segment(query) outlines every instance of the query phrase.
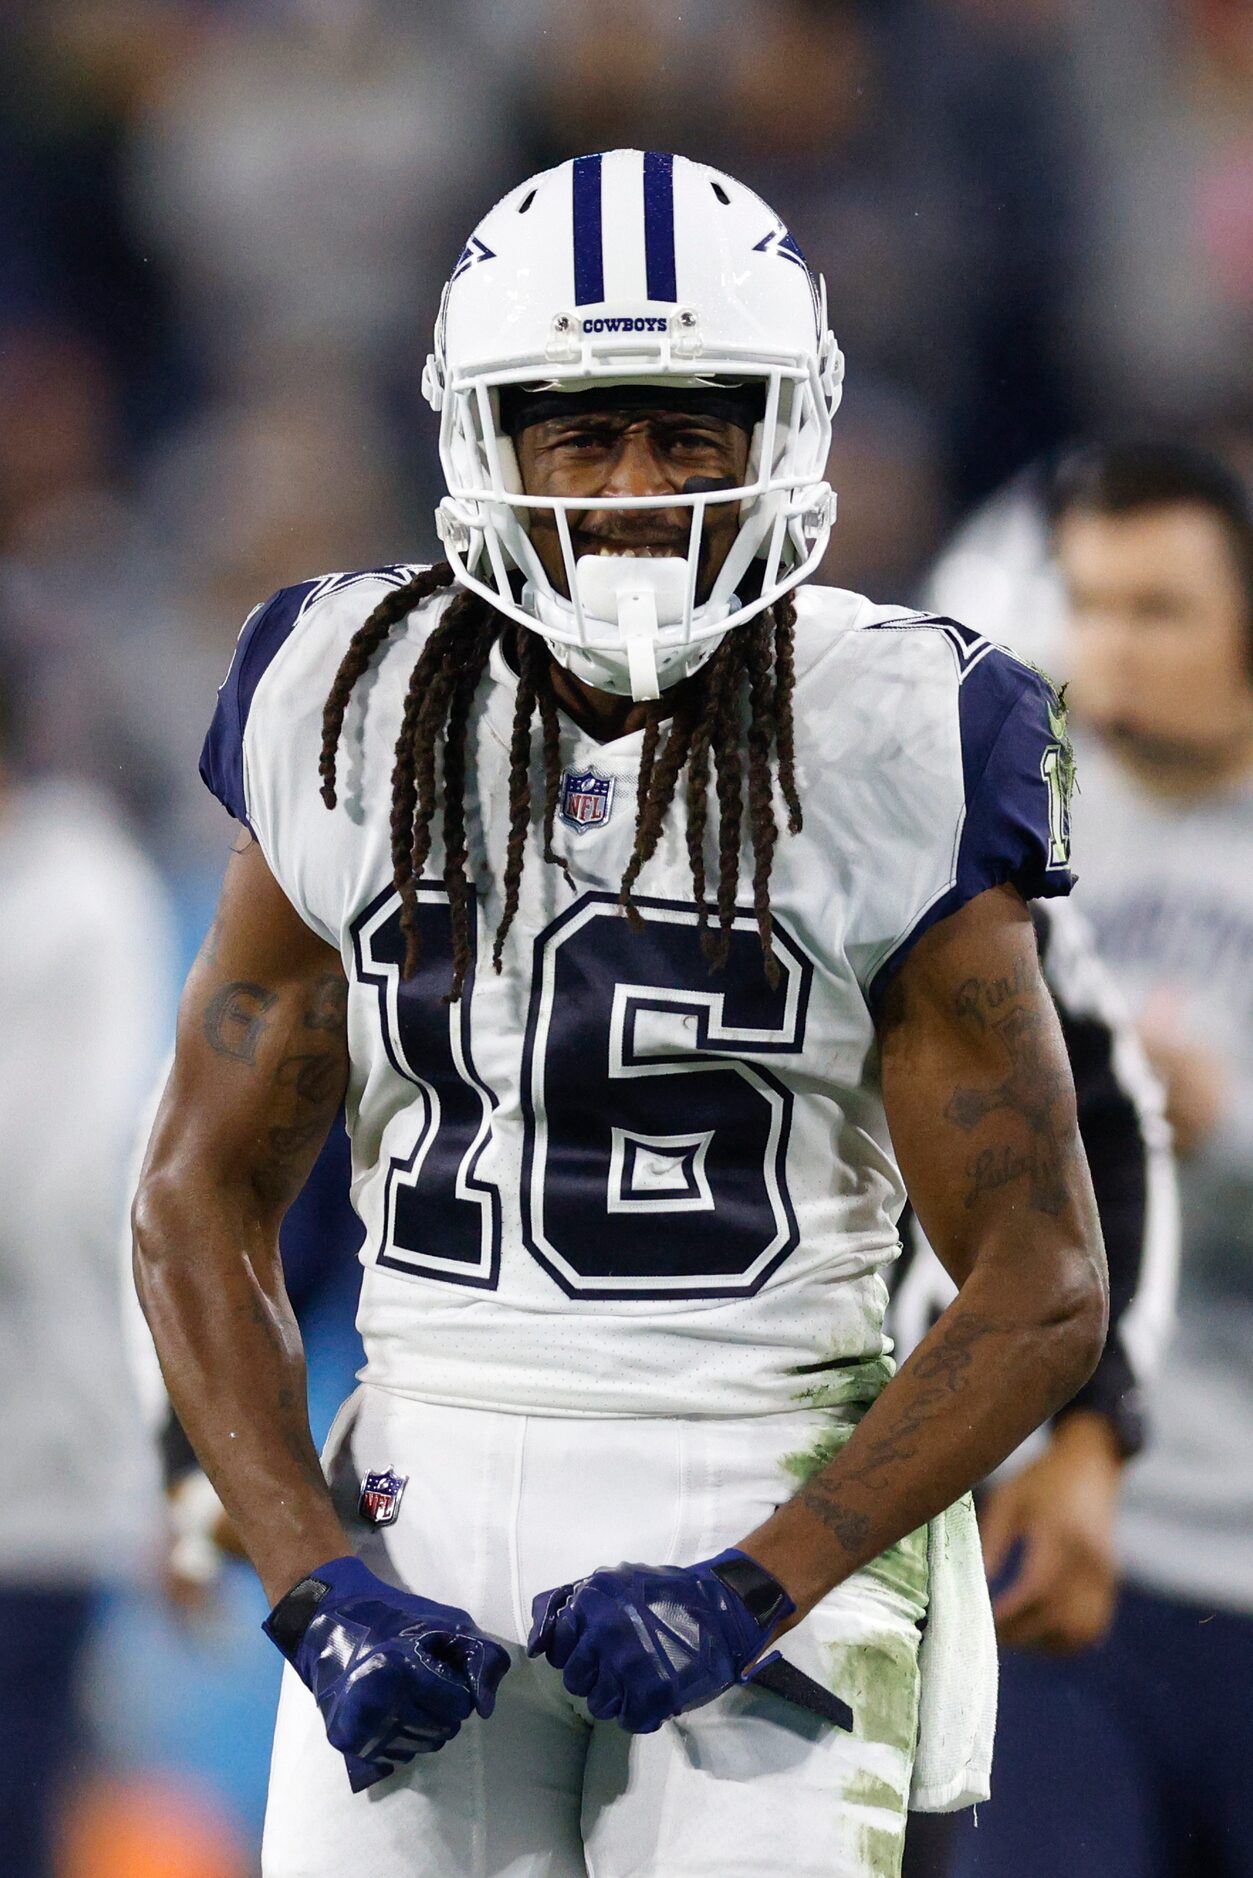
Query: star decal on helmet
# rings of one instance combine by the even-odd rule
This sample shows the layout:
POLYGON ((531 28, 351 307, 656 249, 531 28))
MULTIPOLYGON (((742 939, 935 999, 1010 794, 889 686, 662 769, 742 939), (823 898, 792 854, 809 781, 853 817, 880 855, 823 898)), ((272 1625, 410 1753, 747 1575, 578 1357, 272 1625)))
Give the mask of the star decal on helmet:
POLYGON ((497 258, 495 252, 484 243, 478 236, 472 235, 459 256, 450 279, 455 281, 471 267, 477 263, 497 258))

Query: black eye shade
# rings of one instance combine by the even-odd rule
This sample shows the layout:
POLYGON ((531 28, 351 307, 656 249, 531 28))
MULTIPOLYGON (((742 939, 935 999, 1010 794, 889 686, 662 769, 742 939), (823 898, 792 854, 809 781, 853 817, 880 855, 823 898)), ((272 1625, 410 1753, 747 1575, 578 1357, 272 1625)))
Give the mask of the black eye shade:
POLYGON ((764 414, 766 398, 765 382, 751 381, 744 383, 716 382, 707 387, 674 390, 654 384, 629 384, 598 387, 571 393, 522 385, 502 387, 499 394, 501 429, 512 438, 534 424, 593 415, 644 411, 685 416, 710 418, 736 425, 750 435, 764 414))

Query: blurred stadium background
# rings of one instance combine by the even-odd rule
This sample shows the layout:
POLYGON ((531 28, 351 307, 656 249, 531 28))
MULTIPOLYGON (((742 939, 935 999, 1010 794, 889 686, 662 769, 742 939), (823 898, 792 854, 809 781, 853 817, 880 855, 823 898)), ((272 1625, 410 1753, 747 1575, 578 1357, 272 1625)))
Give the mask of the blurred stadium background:
MULTIPOLYGON (((172 969, 152 968, 148 997, 167 1026, 177 980, 205 928, 231 831, 195 774, 199 745, 242 618, 269 591, 318 571, 431 557, 439 462, 418 383, 439 291, 469 227, 489 202, 526 172, 579 151, 625 145, 682 150, 739 173, 778 209, 828 283, 832 320, 849 362, 831 469, 841 508, 826 577, 883 599, 920 600, 935 559, 967 516, 1020 470, 1069 439, 1129 421, 1163 420, 1253 468, 1253 10, 1239 0, 552 0, 8 0, 0 25, 0 659, 20 694, 20 767, 87 778, 113 800, 162 877, 172 913, 172 969)), ((254 1871, 278 1659, 259 1636, 260 1592, 240 1566, 207 1616, 179 1619, 161 1598, 155 1492, 134 1493, 136 1549, 99 1560, 100 1600, 84 1691, 89 1728, 66 1818, 63 1878, 244 1878, 254 1871)), ((323 1430, 354 1363, 339 1311, 312 1337, 316 1423, 323 1430)), ((93 1464, 121 1468, 117 1431, 93 1464)), ((100 1319, 101 1361, 116 1328, 100 1319)))

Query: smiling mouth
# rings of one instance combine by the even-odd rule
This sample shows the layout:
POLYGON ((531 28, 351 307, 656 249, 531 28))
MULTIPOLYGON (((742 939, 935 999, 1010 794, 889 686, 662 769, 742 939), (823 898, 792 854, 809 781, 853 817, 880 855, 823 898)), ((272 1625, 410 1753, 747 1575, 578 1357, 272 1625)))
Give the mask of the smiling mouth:
MULTIPOLYGON (((690 535, 688 530, 679 531, 661 524, 654 535, 648 536, 637 528, 621 534, 594 529, 575 528, 571 530, 576 560, 586 555, 663 558, 686 558, 690 547, 690 535)), ((705 547, 702 530, 701 550, 705 547)))
POLYGON ((586 555, 603 556, 613 556, 625 558, 686 558, 686 543, 682 548, 676 544, 636 545, 628 546, 611 542, 596 541, 579 550, 576 558, 582 558, 586 555))

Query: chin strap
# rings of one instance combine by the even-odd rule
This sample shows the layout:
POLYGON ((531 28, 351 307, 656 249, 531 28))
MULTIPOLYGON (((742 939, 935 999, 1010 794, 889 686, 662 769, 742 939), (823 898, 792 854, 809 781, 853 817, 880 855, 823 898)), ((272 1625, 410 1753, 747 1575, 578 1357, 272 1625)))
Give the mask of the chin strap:
POLYGON ((618 612, 619 627, 626 651, 632 696, 635 701, 650 701, 660 698, 660 686, 656 660, 656 642, 658 630, 658 616, 655 594, 646 589, 622 592, 619 597, 618 612))
POLYGON ((661 627, 678 625, 684 617, 690 568, 685 558, 623 555, 583 555, 576 564, 577 595, 585 615, 617 626, 625 654, 632 696, 637 701, 652 701, 661 695, 657 659, 661 627))
MULTIPOLYGON (((685 558, 620 555, 584 555, 575 569, 578 602, 586 627, 595 631, 600 644, 585 647, 571 640, 572 603, 538 591, 528 583, 521 598, 543 634, 546 625, 559 626, 548 640, 558 661, 595 686, 644 702, 658 699, 664 686, 670 687, 705 663, 720 641, 714 636, 667 645, 666 630, 682 625, 687 604, 689 565, 685 558), (618 645, 604 643, 614 636, 618 645)), ((731 612, 739 603, 734 599, 719 611, 731 612)))

